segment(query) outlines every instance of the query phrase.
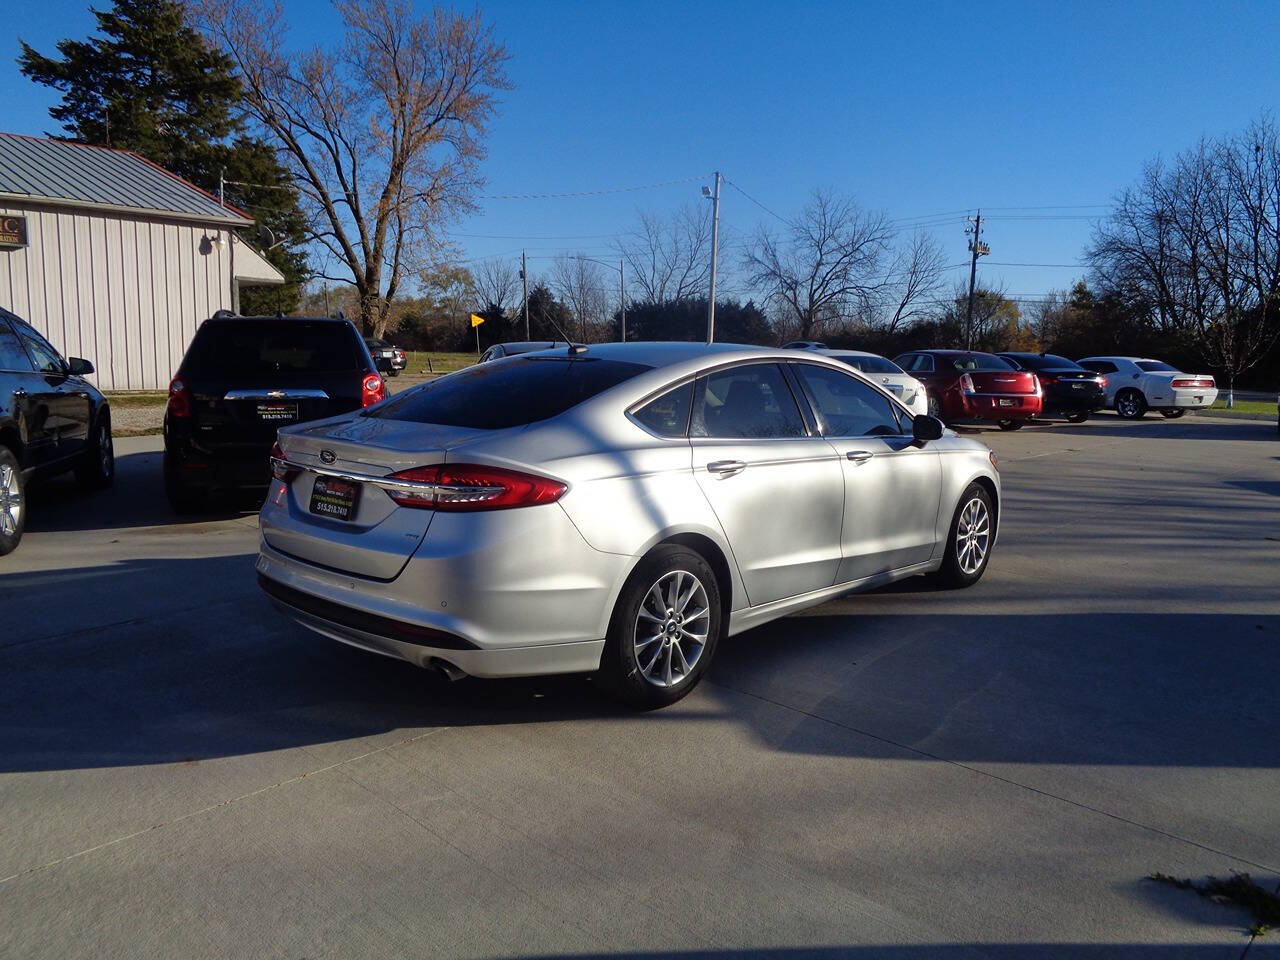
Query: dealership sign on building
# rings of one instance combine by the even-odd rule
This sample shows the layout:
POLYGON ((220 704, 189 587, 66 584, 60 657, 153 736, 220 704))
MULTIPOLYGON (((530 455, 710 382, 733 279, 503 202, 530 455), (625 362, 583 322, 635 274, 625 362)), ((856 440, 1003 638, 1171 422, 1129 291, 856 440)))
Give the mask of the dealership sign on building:
POLYGON ((0 249, 24 248, 27 244, 27 225, 25 216, 5 215, 0 215, 0 249))

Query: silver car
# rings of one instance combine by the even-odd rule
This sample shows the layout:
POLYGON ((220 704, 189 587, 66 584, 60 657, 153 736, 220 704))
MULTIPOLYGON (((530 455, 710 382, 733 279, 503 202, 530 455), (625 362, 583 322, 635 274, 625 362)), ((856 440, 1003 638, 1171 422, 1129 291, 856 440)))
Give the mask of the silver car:
POLYGON ((591 672, 618 697, 644 707, 677 701, 697 683, 722 639, 840 595, 927 572, 956 587, 981 578, 997 537, 1001 491, 994 458, 986 445, 948 432, 934 417, 914 417, 890 392, 838 361, 810 352, 682 343, 634 343, 568 347, 480 364, 400 394, 363 411, 281 430, 272 458, 273 482, 261 514, 260 584, 284 612, 324 636, 458 677, 591 672))

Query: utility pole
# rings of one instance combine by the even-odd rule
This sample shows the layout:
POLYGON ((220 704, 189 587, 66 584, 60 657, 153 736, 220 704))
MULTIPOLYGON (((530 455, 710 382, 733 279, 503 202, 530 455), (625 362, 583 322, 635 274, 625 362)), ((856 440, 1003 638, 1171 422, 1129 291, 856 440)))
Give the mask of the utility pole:
POLYGON ((971 254, 971 271, 966 313, 966 323, 965 332, 966 350, 972 350, 973 346, 972 316, 976 277, 976 265, 979 256, 986 255, 990 252, 989 247, 980 241, 981 231, 981 217, 979 209, 974 218, 970 218, 972 226, 966 228, 966 234, 970 234, 969 247, 971 254))
POLYGON ((526 337, 526 343, 530 340, 530 330, 528 306, 527 271, 527 264, 526 253, 522 249, 522 265, 520 273, 523 286, 523 313, 526 337))
POLYGON ((626 323, 625 300, 625 260, 620 260, 620 301, 621 323, 621 341, 626 343, 626 323))
POLYGON ((220 168, 219 183, 219 202, 220 206, 225 207, 225 168, 220 168))
POLYGON ((713 230, 711 256, 710 291, 708 309, 707 334, 707 344, 714 343, 714 328, 717 272, 718 238, 718 226, 721 177, 720 171, 716 171, 714 175, 714 191, 703 186, 703 195, 713 200, 713 230))

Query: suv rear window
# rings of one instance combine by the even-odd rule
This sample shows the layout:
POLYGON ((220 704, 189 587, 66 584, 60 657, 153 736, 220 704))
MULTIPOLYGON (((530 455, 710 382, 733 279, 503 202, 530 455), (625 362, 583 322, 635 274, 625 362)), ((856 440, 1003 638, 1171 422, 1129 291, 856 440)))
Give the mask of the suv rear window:
POLYGON ((195 377, 249 377, 286 372, 328 373, 364 370, 369 364, 354 328, 348 323, 328 321, 283 320, 218 320, 205 323, 197 333, 183 363, 184 372, 195 377))
POLYGON ((556 416, 580 403, 651 368, 644 364, 588 357, 528 356, 502 362, 479 364, 414 389, 370 410, 366 416, 404 421, 482 429, 498 429, 529 424, 556 416))

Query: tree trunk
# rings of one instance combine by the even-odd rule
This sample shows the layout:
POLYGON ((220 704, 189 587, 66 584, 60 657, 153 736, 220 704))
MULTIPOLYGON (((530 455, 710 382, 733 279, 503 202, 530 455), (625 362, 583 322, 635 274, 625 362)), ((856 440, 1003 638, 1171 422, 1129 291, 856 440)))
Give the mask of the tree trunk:
POLYGON ((359 325, 363 336, 370 337, 381 337, 379 326, 385 327, 385 321, 381 321, 379 306, 380 299, 375 293, 364 292, 360 294, 358 303, 359 309, 359 325))

